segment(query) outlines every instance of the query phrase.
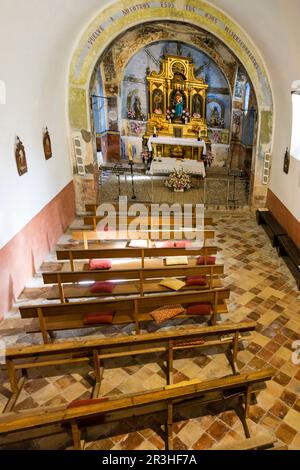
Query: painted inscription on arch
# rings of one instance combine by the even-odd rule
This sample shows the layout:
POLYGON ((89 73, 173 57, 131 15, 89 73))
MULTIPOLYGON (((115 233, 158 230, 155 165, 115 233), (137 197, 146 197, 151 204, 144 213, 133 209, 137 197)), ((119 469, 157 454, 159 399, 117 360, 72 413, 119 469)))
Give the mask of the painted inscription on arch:
POLYGON ((150 1, 146 2, 140 2, 122 9, 114 14, 110 16, 109 20, 99 25, 95 31, 90 35, 84 48, 86 52, 90 49, 104 31, 114 22, 123 17, 127 17, 146 10, 164 9, 181 11, 183 14, 186 12, 195 14, 220 27, 237 43, 246 54, 256 70, 260 69, 258 63, 253 53, 241 38, 231 29, 218 18, 202 9, 183 1, 177 3, 174 1, 150 1))

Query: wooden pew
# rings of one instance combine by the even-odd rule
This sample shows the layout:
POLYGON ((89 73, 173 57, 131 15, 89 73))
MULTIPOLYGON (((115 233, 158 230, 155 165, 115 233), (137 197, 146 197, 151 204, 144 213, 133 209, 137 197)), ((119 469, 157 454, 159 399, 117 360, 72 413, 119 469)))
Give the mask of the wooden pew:
POLYGON ((300 250, 291 239, 287 236, 278 236, 278 244, 277 251, 279 256, 282 257, 292 274, 297 284, 298 290, 300 290, 300 250))
POLYGON ((204 256, 205 260, 209 256, 216 255, 218 249, 215 247, 205 247, 197 249, 185 248, 110 248, 109 244, 104 247, 84 249, 71 249, 57 250, 56 254, 58 261, 69 260, 71 271, 75 271, 74 261, 77 260, 104 259, 137 259, 135 267, 138 268, 144 268, 146 259, 155 258, 161 258, 175 256, 186 256, 191 257, 204 256))
MULTIPOLYGON (((90 230, 78 230, 72 232, 71 236, 74 241, 78 241, 82 243, 85 249, 88 249, 89 245, 89 242, 105 243, 107 239, 108 240, 124 240, 133 239, 132 237, 130 238, 127 230, 118 232, 101 232, 90 230), (106 237, 106 240, 101 239, 101 234, 106 237)), ((134 239, 142 238, 148 242, 148 248, 152 248, 151 230, 143 230, 142 232, 138 232, 134 239)), ((184 230, 176 230, 170 229, 170 233, 168 239, 173 240, 181 240, 184 230)), ((212 230, 206 230, 202 232, 204 247, 207 240, 212 240, 215 236, 215 232, 212 230)), ((164 240, 166 231, 162 230, 157 231, 159 241, 160 240, 164 240)), ((189 230, 191 237, 195 231, 194 229, 189 230)))
POLYGON ((287 234, 284 228, 280 225, 272 214, 269 210, 257 210, 256 213, 256 217, 258 225, 262 225, 263 227, 270 239, 273 247, 278 246, 278 237, 282 235, 287 235, 287 234))
POLYGON ((166 424, 166 449, 173 450, 173 425, 178 412, 181 412, 181 421, 183 410, 196 409, 198 414, 201 408, 206 407, 211 403, 222 402, 224 410, 225 405, 236 411, 243 424, 246 437, 250 437, 247 421, 252 398, 257 386, 271 379, 275 372, 272 368, 260 371, 201 382, 197 381, 189 381, 142 393, 138 393, 110 399, 106 401, 86 404, 79 402, 71 407, 62 406, 10 413, 0 416, 0 431, 2 447, 8 442, 18 442, 42 437, 44 428, 49 436, 49 426, 57 426, 56 432, 60 432, 67 426, 71 431, 74 449, 82 450, 84 446, 81 441, 82 426, 87 427, 91 421, 95 424, 95 418, 102 424, 110 422, 116 422, 133 417, 137 418, 141 416, 153 415, 160 416, 162 412, 164 415, 162 424, 166 424), (233 398, 240 400, 239 413, 232 403, 233 398), (13 440, 9 437, 13 433, 18 433, 13 440))
MULTIPOLYGON (((96 215, 97 213, 97 211, 100 205, 100 202, 99 204, 93 203, 95 204, 85 204, 85 208, 86 212, 92 215, 96 215)), ((111 202, 113 203, 107 203, 109 204, 113 207, 117 214, 119 211, 120 206, 119 203, 115 203, 111 202)), ((133 203, 127 206, 127 211, 124 213, 128 213, 135 204, 136 203, 133 203)), ((151 211, 151 204, 147 203, 141 203, 149 210, 147 211, 151 211)), ((194 207, 193 205, 193 210, 195 210, 194 207)))
MULTIPOLYGON (((97 211, 100 206, 100 204, 85 204, 85 209, 87 213, 86 215, 97 216, 97 211)), ((116 214, 120 213, 119 211, 120 207, 119 203, 109 203, 114 209, 116 214)), ((141 204, 148 209, 148 213, 151 214, 151 212, 152 204, 144 203, 141 204)), ((132 204, 127 206, 127 211, 124 212, 125 215, 129 214, 135 204, 132 204)), ((194 203, 192 206, 192 215, 194 216, 196 213, 196 206, 194 203)), ((182 211, 182 213, 184 208, 181 204, 182 211)), ((213 220, 210 218, 206 218, 211 220, 213 220)), ((122 215, 124 213, 122 212, 121 212, 122 215)))
MULTIPOLYGON (((151 229, 151 227, 162 229, 164 224, 163 216, 153 217, 149 216, 145 218, 141 216, 135 216, 129 216, 123 217, 127 228, 128 226, 139 217, 139 222, 144 225, 151 229)), ((107 217, 95 215, 87 215, 83 217, 84 225, 93 227, 93 230, 97 230, 97 225, 107 217)), ((191 219, 191 224, 188 228, 197 228, 197 218, 193 215, 191 219)), ((213 219, 205 217, 203 225, 204 227, 209 226, 213 224, 213 219)), ((171 215, 169 221, 170 228, 174 228, 176 220, 176 218, 171 215)), ((116 225, 119 229, 120 225, 119 224, 121 215, 117 213, 116 216, 116 225)), ((184 220, 182 216, 182 226, 184 220)))
MULTIPOLYGON (((140 334, 142 322, 154 321, 150 313, 159 306, 168 305, 179 305, 185 306, 195 303, 211 303, 211 315, 210 320, 213 326, 216 324, 216 317, 227 312, 226 301, 230 295, 230 289, 220 289, 211 291, 178 293, 165 295, 155 295, 147 297, 137 297, 133 298, 77 302, 73 302, 62 304, 45 304, 19 307, 20 314, 23 319, 34 318, 32 323, 26 330, 28 333, 41 332, 45 343, 49 342, 48 332, 55 331, 73 329, 90 328, 91 325, 84 325, 84 315, 89 313, 109 310, 115 312, 113 320, 113 324, 126 324, 135 323, 135 334, 140 334)), ((175 318, 189 318, 187 314, 183 313, 175 318)), ((198 317, 193 314, 193 318, 198 317)))
POLYGON ((242 335, 247 334, 255 330, 256 326, 255 322, 247 322, 238 324, 228 324, 211 327, 203 327, 190 330, 166 331, 140 335, 115 337, 111 338, 73 341, 63 342, 54 344, 9 348, 3 351, 10 383, 12 394, 3 413, 12 411, 25 384, 28 370, 47 367, 91 362, 94 368, 95 384, 92 398, 99 397, 105 359, 118 358, 132 356, 165 353, 167 368, 166 374, 167 384, 173 384, 173 362, 176 351, 214 347, 219 346, 226 349, 227 357, 234 373, 238 372, 237 361, 239 339, 242 335), (21 372, 21 378, 18 380, 18 372, 21 372))
MULTIPOLYGON (((97 271, 65 271, 42 273, 44 284, 57 284, 58 288, 47 294, 47 299, 52 299, 59 298, 63 303, 67 298, 100 297, 117 296, 142 295, 156 293, 170 293, 169 289, 159 285, 160 280, 166 278, 183 277, 199 275, 208 275, 208 285, 198 289, 198 290, 218 288, 223 287, 220 281, 216 276, 224 275, 224 265, 205 265, 201 266, 196 264, 192 266, 187 265, 157 268, 119 269, 97 271), (83 282, 110 281, 119 281, 123 280, 117 284, 111 294, 91 294, 89 285, 76 285, 83 282)), ((184 290, 194 290, 198 287, 188 286, 184 290)))

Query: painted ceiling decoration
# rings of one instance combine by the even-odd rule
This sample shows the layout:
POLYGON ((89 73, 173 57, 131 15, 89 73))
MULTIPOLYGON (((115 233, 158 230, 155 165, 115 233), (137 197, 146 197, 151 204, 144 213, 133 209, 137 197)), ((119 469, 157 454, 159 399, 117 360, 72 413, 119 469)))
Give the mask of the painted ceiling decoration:
MULTIPOLYGON (((135 27, 121 35, 112 43, 104 54, 102 59, 105 79, 107 81, 118 81, 118 77, 123 74, 123 72, 131 58, 140 50, 150 45, 156 42, 162 41, 169 42, 176 41, 178 45, 185 44, 192 46, 206 53, 209 58, 207 61, 207 67, 212 60, 219 67, 229 82, 231 92, 233 91, 235 79, 236 63, 236 58, 222 42, 212 35, 198 28, 185 24, 166 21, 164 22, 151 23, 135 27)), ((160 64, 160 60, 151 53, 151 48, 147 47, 145 50, 151 60, 152 65, 157 68, 160 64)), ((172 52, 167 47, 161 51, 161 55, 172 52)), ((196 75, 203 71, 203 63, 200 68, 196 71, 196 75)), ((181 51, 177 49, 176 54, 180 56, 182 51, 182 46, 181 51)))

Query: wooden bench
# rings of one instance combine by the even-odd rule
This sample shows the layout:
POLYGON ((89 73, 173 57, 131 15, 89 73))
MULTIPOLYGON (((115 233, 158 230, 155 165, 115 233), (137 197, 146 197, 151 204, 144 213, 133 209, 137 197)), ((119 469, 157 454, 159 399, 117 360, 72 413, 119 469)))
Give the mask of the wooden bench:
POLYGON ((278 244, 277 251, 279 256, 283 258, 295 279, 297 284, 298 290, 300 290, 300 250, 291 239, 287 236, 278 236, 278 244))
MULTIPOLYGON (((200 349, 219 346, 226 349, 226 355, 234 373, 238 372, 237 361, 239 338, 255 330, 256 325, 253 321, 237 324, 228 324, 211 327, 204 327, 187 330, 169 331, 130 336, 123 336, 101 339, 72 341, 43 345, 9 348, 0 353, 5 358, 12 394, 3 413, 12 411, 25 384, 28 370, 63 365, 86 363, 91 362, 94 369, 95 385, 92 395, 93 399, 99 397, 105 359, 120 358, 131 356, 155 354, 162 353, 166 354, 166 374, 167 384, 173 384, 173 366, 174 356, 177 351, 200 349), (21 372, 21 376, 18 380, 18 372, 21 372)), ((41 376, 45 377, 46 370, 41 376)))
MULTIPOLYGON (((78 249, 74 248, 70 249, 58 250, 56 252, 57 259, 60 261, 69 260, 71 271, 75 271, 74 261, 77 260, 104 259, 116 259, 120 260, 129 259, 136 259, 135 268, 145 267, 146 260, 152 258, 161 258, 175 256, 184 256, 191 257, 204 256, 206 261, 208 256, 216 255, 218 250, 216 247, 205 247, 197 249, 181 248, 120 248, 109 248, 109 245, 101 248, 78 249)), ((147 267, 150 267, 149 262, 147 267)))
MULTIPOLYGON (((220 289, 211 291, 178 293, 166 295, 155 295, 147 297, 141 297, 121 299, 76 302, 72 302, 63 304, 45 304, 19 307, 20 314, 23 319, 33 318, 34 319, 29 327, 26 328, 27 333, 41 332, 45 343, 49 343, 49 332, 54 331, 74 329, 89 328, 98 325, 84 325, 84 315, 90 313, 109 310, 115 312, 113 320, 113 324, 126 324, 135 323, 135 334, 140 334, 142 322, 154 321, 150 313, 159 306, 180 304, 184 307, 190 304, 207 303, 211 303, 211 313, 210 320, 213 326, 216 324, 216 317, 227 312, 226 302, 229 298, 230 294, 230 289, 220 289)), ((186 313, 177 316, 176 318, 190 318, 186 313)), ((196 318, 197 314, 191 317, 196 318)))
POLYGON ((180 411, 179 419, 182 421, 183 412, 193 410, 199 415, 204 406, 207 410, 209 405, 218 402, 225 406, 236 411, 242 423, 246 437, 251 437, 247 423, 251 402, 257 386, 271 379, 275 372, 272 368, 260 371, 201 382, 197 381, 187 381, 148 392, 131 394, 101 402, 90 403, 78 402, 71 407, 61 406, 10 413, 0 416, 0 425, 1 445, 4 446, 10 443, 33 439, 66 431, 66 426, 71 431, 74 449, 82 450, 85 444, 81 442, 82 434, 82 427, 86 428, 91 422, 95 425, 95 417, 100 425, 101 424, 125 420, 131 417, 135 417, 135 427, 138 423, 139 417, 153 415, 162 420, 161 424, 165 424, 166 434, 166 449, 173 450, 173 427, 176 417, 180 411), (231 403, 234 398, 239 401, 239 409, 231 403), (51 429, 54 425, 55 430, 51 429))
POLYGON ((207 285, 202 287, 186 286, 184 290, 203 290, 223 287, 218 276, 224 274, 224 265, 205 265, 201 266, 196 264, 192 266, 178 266, 155 268, 123 269, 115 269, 99 271, 65 271, 42 273, 43 281, 45 285, 51 284, 53 285, 57 284, 57 288, 47 293, 47 299, 54 299, 59 298, 63 303, 67 299, 71 298, 120 296, 141 295, 156 293, 168 293, 171 291, 166 287, 159 285, 160 281, 165 278, 184 278, 190 276, 204 275, 208 276, 207 285), (114 289, 112 293, 101 293, 97 294, 91 293, 90 288, 92 283, 99 281, 116 281, 114 289), (80 283, 86 283, 83 285, 77 285, 80 283), (91 285, 85 285, 90 282, 91 285))
MULTIPOLYGON (((108 203, 109 205, 113 207, 116 214, 126 214, 124 215, 131 214, 132 210, 134 215, 136 212, 136 204, 132 204, 127 206, 127 211, 126 209, 123 213, 119 211, 120 207, 120 205, 115 203, 108 203)), ((98 211, 100 207, 100 204, 85 204, 85 209, 87 213, 86 215, 96 216, 98 211)), ((142 203, 144 207, 146 207, 148 211, 148 214, 151 214, 152 205, 148 203, 142 203)), ((192 206, 192 215, 195 216, 196 214, 196 206, 194 203, 192 206)), ((182 214, 183 213, 184 205, 181 205, 182 214)), ((211 220, 213 220, 210 218, 206 218, 211 220)))
MULTIPOLYGON (((116 224, 117 228, 124 227, 124 228, 128 227, 131 223, 138 220, 140 224, 150 229, 154 227, 157 228, 162 229, 164 225, 168 225, 173 229, 177 223, 176 218, 172 215, 164 221, 163 216, 155 217, 150 216, 146 218, 142 216, 126 216, 122 219, 122 215, 117 213, 116 216, 116 224), (120 220, 122 220, 122 225, 120 227, 120 220)), ((107 216, 89 215, 83 216, 83 221, 84 225, 93 227, 93 231, 97 229, 98 224, 104 220, 107 220, 107 216)), ((200 227, 200 223, 195 216, 192 216, 188 228, 196 228, 198 223, 200 227)), ((203 227, 209 226, 213 224, 213 219, 205 217, 203 223, 203 227)), ((180 217, 182 227, 184 223, 183 217, 180 217)))
POLYGON ((273 248, 274 247, 278 246, 278 237, 283 235, 287 235, 286 231, 285 230, 277 221, 270 211, 266 210, 257 210, 256 213, 256 217, 258 225, 262 225, 264 229, 269 237, 272 243, 273 248))
MULTIPOLYGON (((86 212, 92 215, 97 215, 97 211, 100 207, 100 203, 98 204, 95 203, 91 204, 85 204, 85 208, 86 212)), ((113 207, 116 213, 119 213, 120 205, 119 203, 106 203, 113 207)), ((136 203, 131 203, 130 205, 126 206, 127 209, 123 212, 126 214, 130 212, 132 210, 136 203)), ((150 204, 146 202, 145 203, 141 203, 148 209, 149 213, 151 210, 151 204, 150 204)), ((195 211, 195 207, 193 204, 193 211, 195 211)))
MULTIPOLYGON (((128 241, 130 239, 142 239, 146 240, 148 244, 147 248, 151 248, 153 244, 153 240, 151 238, 151 230, 145 230, 137 232, 137 234, 128 234, 127 230, 122 231, 108 232, 102 232, 91 230, 80 230, 76 231, 72 231, 71 238, 72 236, 72 240, 77 241, 83 243, 83 247, 88 250, 89 246, 89 242, 106 243, 106 240, 124 240, 128 241), (105 237, 105 240, 102 238, 105 237), (132 237, 128 236, 132 235, 132 237)), ((181 240, 185 230, 176 230, 170 229, 167 239, 174 240, 181 240)), ((215 238, 215 232, 211 230, 206 230, 202 232, 201 238, 202 236, 201 243, 203 240, 203 245, 205 246, 207 240, 211 240, 215 238)), ((165 236, 167 231, 161 230, 156 231, 158 240, 164 240, 167 238, 165 236)), ((189 231, 191 237, 195 235, 200 233, 193 229, 192 229, 189 231)))

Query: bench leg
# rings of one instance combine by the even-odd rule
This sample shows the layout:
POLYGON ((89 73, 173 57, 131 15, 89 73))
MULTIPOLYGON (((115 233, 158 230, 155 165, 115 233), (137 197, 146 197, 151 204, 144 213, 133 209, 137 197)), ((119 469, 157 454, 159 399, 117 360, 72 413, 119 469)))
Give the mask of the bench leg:
POLYGON ((71 421, 71 428, 73 443, 74 450, 82 450, 81 441, 81 432, 76 422, 77 421, 71 421))
POLYGON ((244 406, 243 399, 244 398, 240 397, 239 402, 239 404, 234 408, 236 413, 238 416, 242 424, 244 431, 245 435, 247 439, 251 437, 249 429, 247 422, 247 419, 244 406))
POLYGON ((173 403, 169 403, 168 406, 167 414, 166 433, 166 450, 173 450, 173 403))
POLYGON ((261 225, 262 224, 262 220, 261 215, 259 211, 257 211, 256 214, 256 220, 258 225, 261 225))
POLYGON ((172 385, 173 383, 173 355, 174 357, 173 350, 173 341, 169 341, 168 348, 167 367, 167 383, 168 385, 172 385))
POLYGON ((7 359, 6 361, 6 365, 8 373, 10 383, 11 387, 11 390, 13 394, 17 394, 19 390, 18 385, 17 377, 15 368, 12 360, 7 359))

